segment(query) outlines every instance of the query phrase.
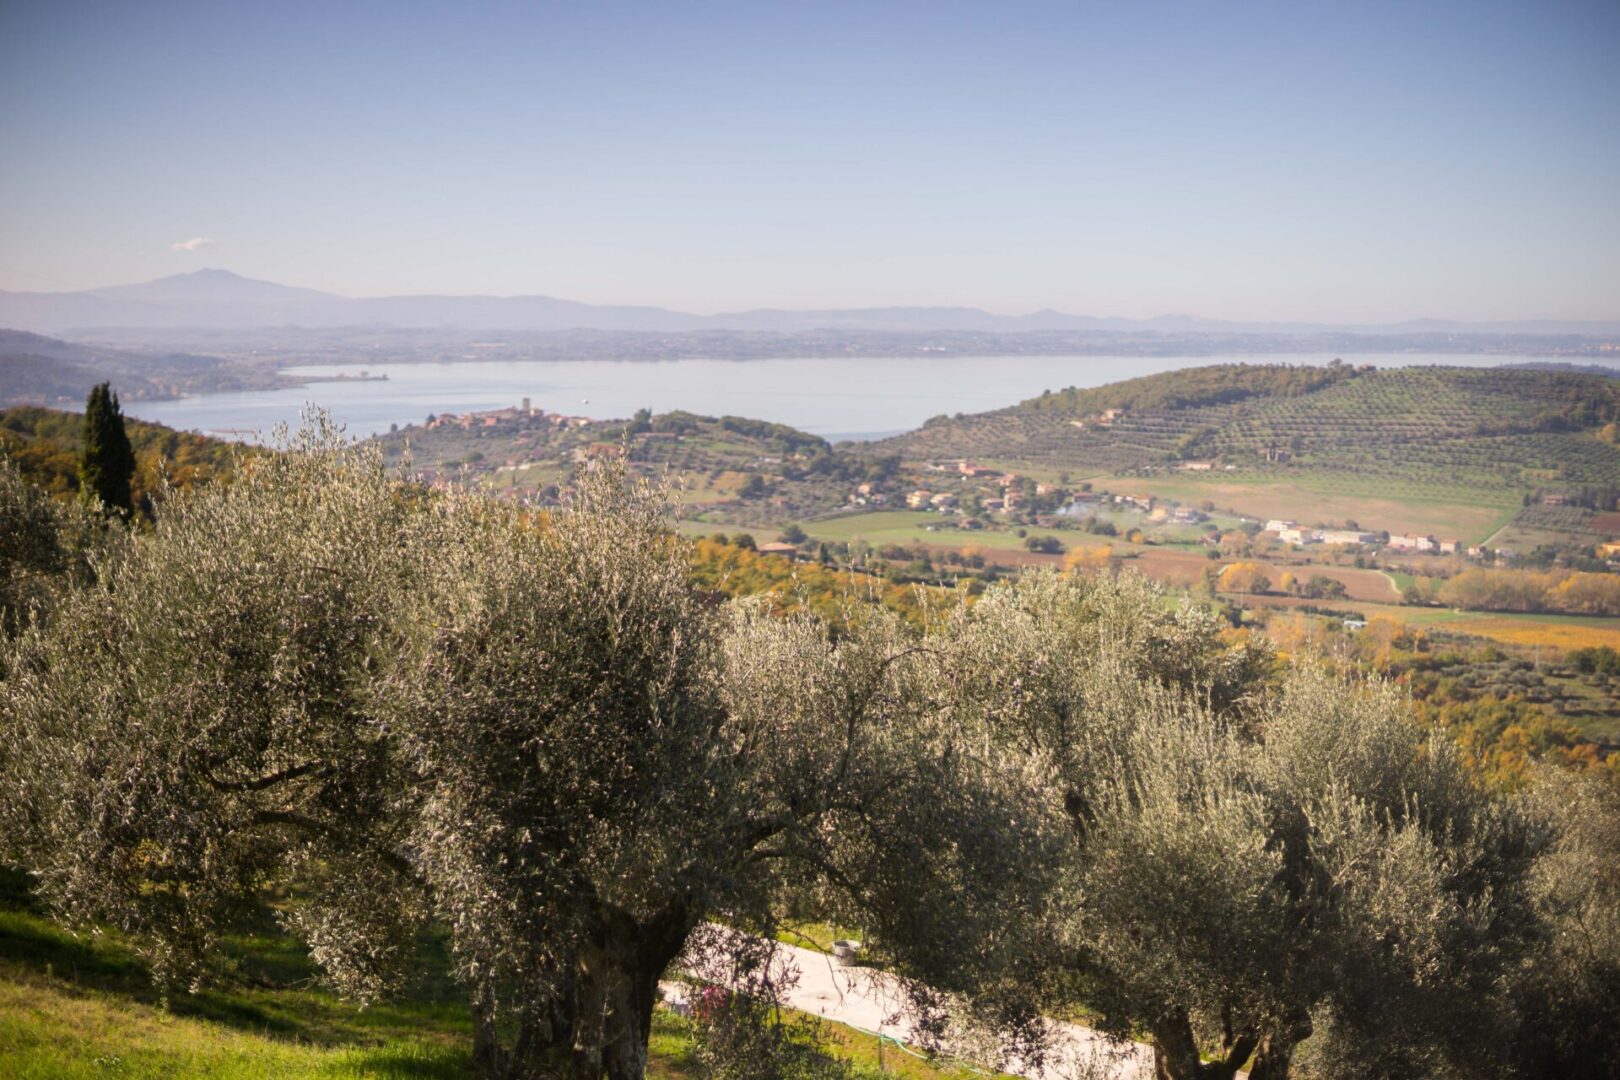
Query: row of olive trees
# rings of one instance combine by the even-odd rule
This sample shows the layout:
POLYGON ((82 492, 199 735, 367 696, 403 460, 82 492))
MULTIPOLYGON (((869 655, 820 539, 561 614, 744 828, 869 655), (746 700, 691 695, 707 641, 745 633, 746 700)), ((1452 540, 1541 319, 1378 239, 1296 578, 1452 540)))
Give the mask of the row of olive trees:
MULTIPOLYGON (((573 509, 540 520, 472 494, 414 489, 317 424, 225 485, 170 500, 154 532, 107 542, 88 573, 19 597, 0 688, 0 857, 31 870, 41 896, 70 922, 108 921, 135 935, 166 984, 205 979, 220 935, 274 883, 299 897, 284 917, 337 988, 362 1001, 391 992, 411 973, 419 927, 442 926, 475 1018, 475 1059, 486 1076, 641 1077, 657 981, 707 921, 768 930, 786 898, 815 894, 830 917, 860 920, 910 983, 921 1028, 948 1036, 947 1016, 984 1022, 1026 1058, 1039 1052, 1045 1015, 1085 1008, 1108 1033, 1150 1038, 1164 1078, 1285 1077, 1297 1059, 1315 1076, 1608 1074, 1620 1058, 1607 1017, 1620 1005, 1620 816, 1611 793, 1554 777, 1513 801, 1475 788, 1445 745, 1427 743, 1398 698, 1303 668, 1278 680, 1264 650, 1224 650, 1214 618, 1194 606, 1171 610, 1145 581, 1033 576, 996 588, 919 635, 880 610, 853 607, 835 636, 821 622, 696 593, 661 496, 606 464, 586 473, 573 509)), ((10 473, 0 472, 0 539, 34 533, 67 544, 10 473)))

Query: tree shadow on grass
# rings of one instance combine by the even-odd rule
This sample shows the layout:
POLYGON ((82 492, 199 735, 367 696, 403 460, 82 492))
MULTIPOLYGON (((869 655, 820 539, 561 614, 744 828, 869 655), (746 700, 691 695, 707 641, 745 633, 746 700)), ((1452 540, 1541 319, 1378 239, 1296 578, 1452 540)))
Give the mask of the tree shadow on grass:
POLYGON ((0 867, 0 972, 16 978, 47 980, 60 992, 82 996, 110 996, 264 1036, 320 1046, 353 1046, 366 1074, 431 1077, 464 1075, 472 1022, 449 972, 443 939, 427 935, 422 941, 423 976, 400 999, 359 1008, 318 987, 316 970, 302 944, 281 932, 269 910, 225 941, 218 956, 216 984, 191 993, 162 994, 136 951, 117 933, 73 933, 51 922, 32 894, 27 875, 0 867), (421 1048, 396 1042, 433 1044, 421 1048))

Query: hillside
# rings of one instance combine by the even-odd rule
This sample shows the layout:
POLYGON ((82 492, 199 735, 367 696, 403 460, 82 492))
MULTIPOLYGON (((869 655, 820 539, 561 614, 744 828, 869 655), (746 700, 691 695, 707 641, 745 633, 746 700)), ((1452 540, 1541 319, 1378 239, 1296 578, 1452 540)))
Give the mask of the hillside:
POLYGON ((646 475, 666 475, 678 483, 683 514, 711 522, 774 525, 826 515, 843 508, 854 485, 893 478, 900 464, 895 454, 869 454, 864 447, 834 448, 821 438, 784 425, 734 416, 708 417, 680 411, 621 420, 596 420, 514 408, 474 414, 444 414, 423 425, 413 425, 376 438, 391 462, 402 462, 408 452, 412 467, 430 475, 466 473, 483 481, 492 491, 546 504, 555 500, 580 462, 592 457, 626 453, 634 469, 646 475))
POLYGON ((189 392, 213 392, 271 387, 281 382, 268 365, 253 365, 168 349, 140 352, 89 343, 70 342, 23 331, 0 328, 0 408, 17 405, 81 406, 91 386, 109 380, 124 400, 173 398, 189 392))
MULTIPOLYGON (((1620 383, 1600 375, 1563 371, 1431 367, 1388 370, 1225 365, 1157 375, 1094 389, 1056 392, 996 412, 933 420, 922 428, 879 445, 912 460, 978 459, 1040 472, 1133 478, 1139 487, 1220 490, 1285 486, 1350 497, 1493 508, 1506 514, 1543 494, 1567 498, 1592 510, 1610 509, 1620 485, 1620 451, 1608 426, 1620 415, 1620 383)), ((1275 508, 1261 498, 1252 512, 1269 514, 1275 508)))
MULTIPOLYGON (((0 410, 0 454, 13 460, 28 479, 59 498, 71 498, 78 490, 77 466, 82 436, 82 414, 26 406, 0 410)), ((172 483, 183 490, 229 472, 238 452, 252 452, 238 445, 187 432, 179 432, 159 424, 126 418, 125 425, 136 456, 136 471, 132 486, 137 507, 149 510, 149 498, 157 490, 160 474, 166 474, 172 483)))
POLYGON ((0 406, 11 404, 54 404, 72 401, 81 403, 90 387, 101 381, 117 380, 125 395, 133 398, 160 396, 163 388, 139 370, 143 365, 140 358, 115 350, 66 342, 22 331, 0 329, 0 406))

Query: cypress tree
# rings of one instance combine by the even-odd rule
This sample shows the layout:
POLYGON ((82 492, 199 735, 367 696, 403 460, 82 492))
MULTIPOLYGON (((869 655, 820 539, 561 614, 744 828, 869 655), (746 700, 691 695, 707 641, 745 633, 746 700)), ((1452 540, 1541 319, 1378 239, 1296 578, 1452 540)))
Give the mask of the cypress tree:
POLYGON ((97 502, 126 520, 133 512, 131 482, 135 466, 133 450, 126 431, 117 395, 111 392, 109 383, 104 382, 93 388, 86 402, 82 449, 79 466, 80 497, 94 508, 97 502))

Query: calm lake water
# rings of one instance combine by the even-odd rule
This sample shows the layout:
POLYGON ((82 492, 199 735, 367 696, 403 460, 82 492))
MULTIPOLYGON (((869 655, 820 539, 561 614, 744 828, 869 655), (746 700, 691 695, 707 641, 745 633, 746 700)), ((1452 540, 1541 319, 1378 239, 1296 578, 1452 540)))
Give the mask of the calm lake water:
MULTIPOLYGON (((369 364, 364 370, 388 380, 317 382, 278 390, 200 395, 172 401, 126 401, 126 413, 177 428, 238 437, 267 436, 277 422, 296 426, 307 402, 323 407, 355 437, 420 422, 433 413, 477 411, 516 405, 524 397, 547 411, 604 419, 628 417, 641 406, 660 412, 681 409, 705 415, 738 415, 784 423, 832 439, 873 437, 913 429, 935 414, 986 411, 1069 386, 1092 386, 1158 372, 1224 362, 1324 364, 1332 354, 1267 354, 1182 357, 1098 356, 843 358, 735 360, 470 362, 454 364, 369 364)), ((1392 367, 1417 365, 1494 366, 1514 359, 1497 356, 1405 354, 1340 354, 1346 362, 1392 367)), ((293 376, 355 375, 357 366, 297 366, 286 370, 293 376)))

